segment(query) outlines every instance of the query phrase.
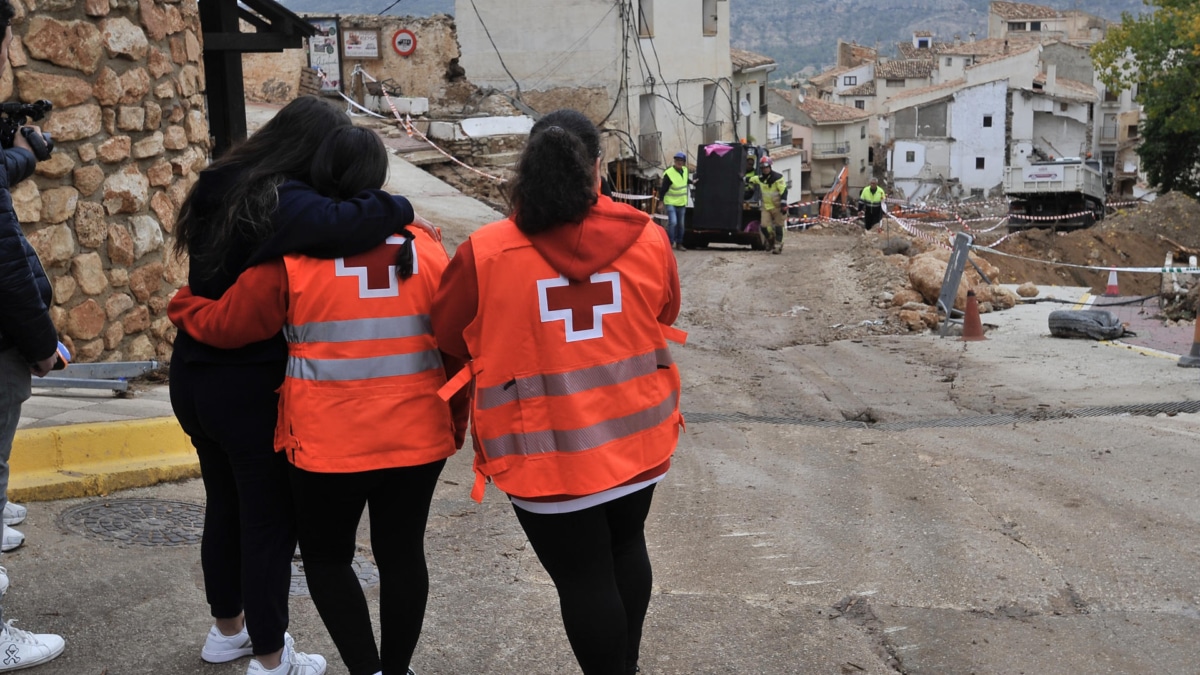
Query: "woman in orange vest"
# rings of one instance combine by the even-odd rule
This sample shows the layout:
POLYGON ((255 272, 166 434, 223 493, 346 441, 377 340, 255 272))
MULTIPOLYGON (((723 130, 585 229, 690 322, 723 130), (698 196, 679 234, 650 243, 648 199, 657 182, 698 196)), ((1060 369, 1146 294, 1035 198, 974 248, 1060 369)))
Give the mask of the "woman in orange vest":
POLYGON ((506 493, 538 557, 556 585, 566 633, 581 669, 588 675, 614 675, 637 672, 641 632, 650 597, 652 574, 643 529, 655 486, 667 472, 683 421, 679 411, 680 379, 665 340, 682 341, 683 333, 670 327, 680 310, 679 275, 666 233, 643 212, 600 195, 600 136, 594 124, 577 111, 560 109, 535 123, 511 184, 511 217, 482 227, 460 246, 445 274, 433 308, 433 329, 443 351, 472 361, 443 392, 448 393, 474 377, 472 424, 477 478, 473 496, 481 501, 486 479, 506 493))
MULTIPOLYGON (((456 400, 456 413, 436 393, 463 362, 441 357, 429 324, 430 305, 448 261, 445 250, 422 229, 401 229, 381 245, 361 255, 325 260, 294 254, 248 269, 218 301, 197 297, 185 286, 168 307, 171 319, 201 341, 219 348, 234 348, 284 331, 288 344, 288 361, 274 445, 288 457, 301 551, 311 596, 351 675, 405 674, 421 631, 429 583, 423 541, 432 494, 447 457, 462 445, 467 415, 467 400, 456 400), (365 597, 352 566, 357 527, 365 505, 370 508, 372 550, 379 570, 382 653, 376 646, 365 597), (403 420, 404 434, 388 433, 389 421, 403 420)), ((365 128, 347 127, 334 130, 317 151, 312 172, 315 189, 340 200, 383 184, 387 173, 387 152, 377 134, 365 128)))

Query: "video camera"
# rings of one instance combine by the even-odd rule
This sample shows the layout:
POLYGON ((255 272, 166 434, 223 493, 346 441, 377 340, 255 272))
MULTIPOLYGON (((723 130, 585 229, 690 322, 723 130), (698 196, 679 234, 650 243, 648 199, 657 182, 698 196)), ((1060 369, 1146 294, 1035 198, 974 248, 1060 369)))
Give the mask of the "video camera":
POLYGON ((16 133, 21 132, 32 148, 37 161, 48 160, 54 148, 54 143, 49 133, 44 132, 39 135, 32 129, 25 126, 28 119, 39 121, 54 108, 51 102, 43 99, 30 103, 10 102, 0 103, 0 147, 13 148, 16 133))

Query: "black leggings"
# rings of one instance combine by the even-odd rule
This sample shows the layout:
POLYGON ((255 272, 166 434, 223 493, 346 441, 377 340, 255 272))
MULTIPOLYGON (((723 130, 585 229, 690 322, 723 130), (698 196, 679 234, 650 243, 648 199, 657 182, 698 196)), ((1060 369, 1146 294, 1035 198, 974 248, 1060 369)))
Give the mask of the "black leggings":
POLYGON ((196 364, 176 357, 170 367, 170 398, 175 415, 197 451, 206 497, 206 513, 200 554, 206 595, 213 616, 222 619, 236 617, 243 611, 255 655, 267 654, 283 649, 288 620, 288 605, 292 558, 296 540, 293 510, 289 490, 286 457, 274 450, 273 442, 278 396, 275 392, 283 380, 283 363, 196 364))
POLYGON ((429 586, 424 549, 424 535, 432 496, 445 459, 425 465, 340 474, 314 473, 291 467, 292 490, 296 507, 300 547, 311 597, 351 675, 405 675, 422 629, 429 586), (377 649, 365 596, 352 565, 356 547, 356 532, 365 506, 369 506, 371 547, 380 578, 380 628, 382 649, 377 649))
POLYGON ((652 485, 630 495, 580 511, 560 514, 535 514, 514 505, 515 512, 540 561, 552 579, 558 591, 565 630, 574 653, 585 675, 620 675, 636 672, 643 624, 651 594, 652 572, 644 535, 644 523, 650 508, 654 487, 652 485))

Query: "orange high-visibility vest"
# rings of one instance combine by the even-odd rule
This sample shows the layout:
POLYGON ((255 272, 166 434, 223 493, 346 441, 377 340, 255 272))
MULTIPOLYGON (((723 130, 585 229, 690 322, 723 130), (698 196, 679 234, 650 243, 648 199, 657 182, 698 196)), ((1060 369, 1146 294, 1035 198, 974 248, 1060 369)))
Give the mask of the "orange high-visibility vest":
POLYGON ((455 448, 450 406, 436 394, 446 380, 442 361, 430 325, 429 308, 449 259, 440 244, 415 227, 414 275, 402 282, 394 274, 394 263, 403 235, 395 235, 376 248, 360 255, 330 260, 294 255, 284 257, 288 277, 289 299, 285 331, 289 356, 281 396, 275 444, 297 468, 320 473, 342 473, 427 464, 453 455, 455 448))
POLYGON ((670 288, 665 257, 670 255, 659 228, 648 220, 643 233, 614 263, 580 283, 572 283, 555 271, 509 219, 488 225, 471 235, 479 290, 479 313, 464 331, 475 377, 472 435, 475 441, 477 482, 472 497, 482 499, 485 476, 506 493, 523 498, 563 495, 588 495, 612 488, 670 459, 683 421, 679 410, 680 378, 663 335, 682 341, 683 333, 656 321, 670 288))

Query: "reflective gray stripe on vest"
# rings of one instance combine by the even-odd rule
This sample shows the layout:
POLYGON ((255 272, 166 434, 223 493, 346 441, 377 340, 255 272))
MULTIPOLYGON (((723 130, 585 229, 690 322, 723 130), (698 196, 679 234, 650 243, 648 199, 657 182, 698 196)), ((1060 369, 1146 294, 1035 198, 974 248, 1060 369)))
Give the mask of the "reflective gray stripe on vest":
POLYGON ((363 340, 372 340, 400 338, 432 334, 430 316, 418 315, 334 321, 315 322, 285 327, 284 334, 287 341, 292 343, 331 342, 336 343, 363 340))
POLYGON ((620 418, 604 421, 588 427, 572 430, 549 430, 517 434, 510 434, 483 441, 485 455, 490 459, 513 455, 528 456, 553 452, 577 452, 589 450, 610 442, 656 427, 669 419, 675 412, 678 400, 678 392, 672 392, 668 398, 652 407, 620 418))
POLYGON ((443 367, 439 351, 434 349, 414 353, 354 359, 312 359, 289 356, 287 368, 287 376, 295 379, 321 381, 339 381, 362 380, 409 375, 443 367))
POLYGON ((673 363, 669 349, 665 348, 612 363, 564 373, 537 375, 515 379, 505 384, 479 389, 476 394, 477 406, 480 410, 486 410, 518 400, 547 396, 565 396, 604 386, 623 383, 654 372, 660 367, 666 367, 673 363))

